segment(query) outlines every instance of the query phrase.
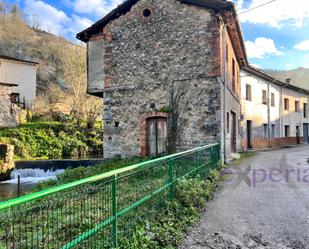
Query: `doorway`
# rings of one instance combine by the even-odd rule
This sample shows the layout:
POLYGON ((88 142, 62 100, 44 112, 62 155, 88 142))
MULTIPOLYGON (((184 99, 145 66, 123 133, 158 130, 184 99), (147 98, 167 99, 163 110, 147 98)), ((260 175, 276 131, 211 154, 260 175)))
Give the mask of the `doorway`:
POLYGON ((252 122, 251 120, 247 120, 247 149, 253 150, 251 149, 253 149, 252 134, 252 122))
POLYGON ((303 125, 304 133, 304 144, 309 144, 309 124, 308 123, 304 123, 303 125))
POLYGON ((155 157, 161 156, 166 154, 167 131, 167 119, 165 118, 159 117, 157 118, 153 118, 147 119, 147 132, 148 156, 155 157))
POLYGON ((232 123, 231 132, 231 151, 232 153, 236 153, 237 151, 237 121, 236 114, 233 112, 231 112, 232 116, 231 114, 231 125, 232 123))
POLYGON ((300 127, 298 126, 296 126, 296 138, 297 144, 300 144, 301 143, 300 138, 300 127))

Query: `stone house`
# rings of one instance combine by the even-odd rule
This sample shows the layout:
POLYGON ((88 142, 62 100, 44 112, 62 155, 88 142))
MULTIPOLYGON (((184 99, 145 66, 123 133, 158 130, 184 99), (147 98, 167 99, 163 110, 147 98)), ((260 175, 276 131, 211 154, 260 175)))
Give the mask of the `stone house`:
POLYGON ((283 82, 251 66, 242 67, 241 76, 242 122, 242 145, 244 150, 252 149, 256 150, 261 149, 282 147, 283 146, 304 143, 308 144, 309 140, 309 114, 308 110, 309 96, 309 92, 303 89, 294 86, 289 82, 283 82))
POLYGON ((37 67, 38 63, 29 60, 21 59, 5 55, 0 55, 0 82, 15 84, 11 89, 11 94, 12 102, 19 105, 23 107, 30 108, 30 109, 34 106, 36 95, 36 77, 37 67))
POLYGON ((11 127, 16 126, 17 122, 16 121, 16 115, 17 107, 12 103, 11 98, 12 88, 17 86, 16 84, 12 84, 0 82, 0 127, 11 127))
POLYGON ((223 0, 127 0, 92 26, 77 34, 77 38, 88 44, 88 93, 102 97, 104 101, 104 157, 155 156, 221 141, 222 153, 226 160, 241 149, 240 118, 241 111, 240 102, 240 67, 247 65, 247 61, 244 43, 234 4, 223 0))

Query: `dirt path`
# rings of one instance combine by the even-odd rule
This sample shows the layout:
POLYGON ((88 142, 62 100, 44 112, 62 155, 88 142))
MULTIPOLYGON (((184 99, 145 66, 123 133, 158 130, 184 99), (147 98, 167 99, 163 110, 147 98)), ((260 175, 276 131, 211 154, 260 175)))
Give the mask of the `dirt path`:
POLYGON ((179 248, 184 249, 215 248, 237 248, 298 249, 309 248, 309 147, 299 147, 265 152, 261 152, 232 166, 226 171, 227 175, 225 180, 221 185, 215 198, 208 205, 199 224, 192 228, 179 248))

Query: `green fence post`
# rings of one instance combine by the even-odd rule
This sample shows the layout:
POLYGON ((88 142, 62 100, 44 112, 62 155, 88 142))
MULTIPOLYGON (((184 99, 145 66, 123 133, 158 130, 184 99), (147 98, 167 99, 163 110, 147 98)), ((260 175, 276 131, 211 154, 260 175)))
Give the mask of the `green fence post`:
POLYGON ((112 228, 113 242, 114 248, 117 248, 118 246, 118 232, 117 215, 117 175, 114 175, 112 181, 112 215, 113 219, 112 228))
POLYGON ((174 181, 173 183, 174 179, 174 160, 172 159, 170 159, 169 164, 169 178, 168 182, 170 185, 170 191, 169 196, 170 194, 170 199, 173 199, 174 197, 174 181))

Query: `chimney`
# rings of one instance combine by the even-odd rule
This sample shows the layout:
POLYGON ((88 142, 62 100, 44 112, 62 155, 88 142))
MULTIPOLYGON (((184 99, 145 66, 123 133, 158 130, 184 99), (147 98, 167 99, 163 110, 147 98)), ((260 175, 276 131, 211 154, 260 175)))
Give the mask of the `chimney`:
POLYGON ((287 85, 291 83, 292 79, 291 81, 291 78, 287 78, 286 81, 286 83, 287 85))

